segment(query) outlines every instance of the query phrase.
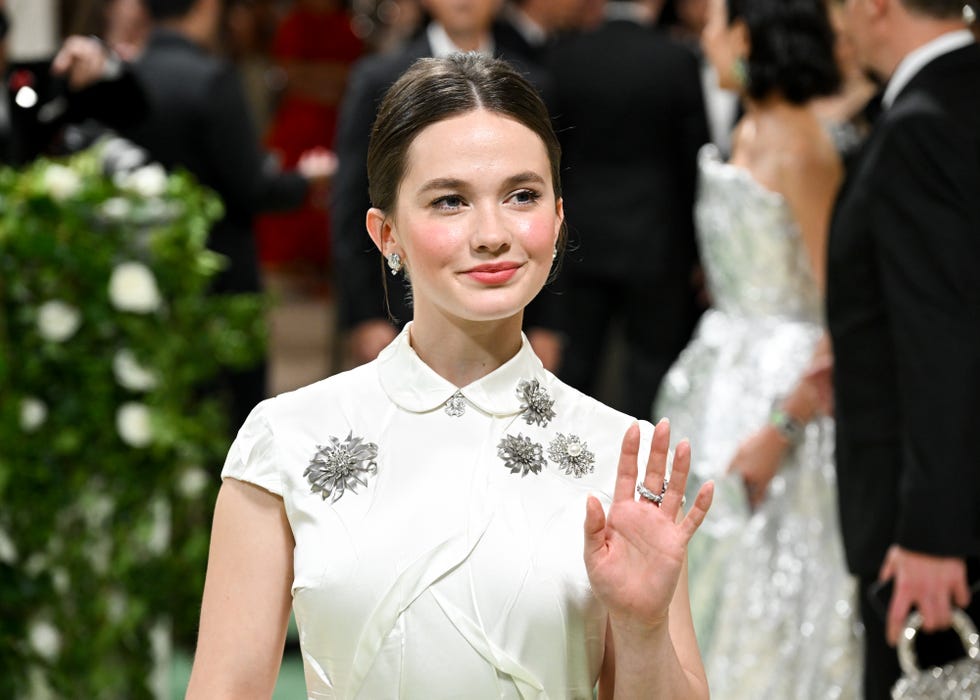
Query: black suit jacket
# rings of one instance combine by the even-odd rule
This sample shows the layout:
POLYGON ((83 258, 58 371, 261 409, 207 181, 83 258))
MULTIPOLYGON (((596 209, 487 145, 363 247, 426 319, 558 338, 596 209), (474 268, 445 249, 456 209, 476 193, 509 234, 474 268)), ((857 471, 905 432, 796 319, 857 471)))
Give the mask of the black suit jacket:
POLYGON ((834 346, 837 432, 837 463, 843 533, 849 566, 854 573, 874 577, 890 544, 936 555, 966 557, 980 553, 980 103, 980 47, 975 44, 937 58, 921 70, 880 117, 839 197, 830 232, 827 281, 828 322, 834 346))
POLYGON ((709 140, 697 59, 690 52, 654 28, 630 21, 612 20, 590 32, 566 37, 555 46, 549 63, 557 92, 556 117, 563 148, 563 189, 566 219, 576 247, 566 259, 567 270, 620 280, 635 276, 650 278, 678 265, 685 267, 685 278, 695 259, 693 208, 697 175, 697 150, 709 140))
POLYGON ((153 32, 146 49, 134 66, 135 73, 146 94, 149 105, 149 116, 136 127, 123 130, 123 135, 144 148, 167 169, 183 168, 191 172, 199 181, 217 192, 225 206, 224 218, 213 226, 208 247, 229 257, 229 266, 216 278, 216 291, 253 291, 259 288, 257 253, 252 226, 254 217, 258 212, 294 208, 302 204, 308 190, 307 181, 297 173, 280 173, 260 148, 260 140, 238 76, 232 65, 210 54, 179 33, 158 29, 153 32))
MULTIPOLYGON (((379 253, 365 230, 365 217, 370 205, 366 161, 371 130, 380 103, 386 91, 417 59, 432 56, 432 50, 424 32, 398 51, 364 57, 352 69, 341 108, 335 145, 339 166, 332 185, 331 208, 331 226, 336 282, 338 289, 338 322, 341 328, 348 329, 367 320, 388 318, 379 253)), ((548 103, 552 86, 546 73, 522 54, 522 44, 514 30, 497 25, 494 29, 495 55, 506 60, 529 79, 548 103)), ((389 298, 392 315, 400 326, 411 319, 412 312, 403 275, 396 278, 388 276, 389 298)))

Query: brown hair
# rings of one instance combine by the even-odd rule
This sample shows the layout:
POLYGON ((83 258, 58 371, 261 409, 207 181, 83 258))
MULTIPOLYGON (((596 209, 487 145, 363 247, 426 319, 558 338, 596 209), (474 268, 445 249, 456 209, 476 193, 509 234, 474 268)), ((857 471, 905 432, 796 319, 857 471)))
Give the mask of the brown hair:
MULTIPOLYGON (((478 109, 484 109, 516 120, 537 134, 546 146, 556 202, 561 196, 560 171, 561 150, 546 107, 531 84, 506 62, 474 53, 457 53, 445 58, 425 58, 417 60, 386 93, 373 126, 367 156, 369 191, 372 205, 387 213, 391 213, 396 203, 398 189, 406 171, 409 147, 417 135, 429 125, 478 109)), ((559 251, 563 249, 566 233, 564 223, 557 244, 559 251)))

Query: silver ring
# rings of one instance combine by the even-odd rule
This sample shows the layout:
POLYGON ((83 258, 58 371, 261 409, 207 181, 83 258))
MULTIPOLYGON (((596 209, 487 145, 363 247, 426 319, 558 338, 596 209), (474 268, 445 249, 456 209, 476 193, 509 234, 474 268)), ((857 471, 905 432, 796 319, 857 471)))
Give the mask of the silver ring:
POLYGON ((648 489, 640 482, 636 487, 636 492, 643 498, 653 503, 659 507, 663 499, 663 494, 656 494, 648 489))

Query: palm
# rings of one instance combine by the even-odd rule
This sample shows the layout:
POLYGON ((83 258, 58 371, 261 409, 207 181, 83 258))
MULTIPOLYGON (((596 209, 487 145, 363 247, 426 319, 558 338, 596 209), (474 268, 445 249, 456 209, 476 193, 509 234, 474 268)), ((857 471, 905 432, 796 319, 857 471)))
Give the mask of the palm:
MULTIPOLYGON (((710 504, 712 485, 706 484, 701 490, 692 509, 681 521, 678 517, 690 463, 690 449, 685 441, 678 445, 669 486, 659 507, 643 498, 636 500, 634 493, 637 474, 638 426, 633 425, 624 437, 613 503, 606 518, 597 500, 590 500, 587 513, 585 562, 593 590, 613 618, 629 619, 633 624, 656 625, 665 620, 685 559, 687 543, 702 521, 710 504)), ((663 420, 655 430, 644 480, 645 487, 659 494, 666 468, 669 425, 663 420)))

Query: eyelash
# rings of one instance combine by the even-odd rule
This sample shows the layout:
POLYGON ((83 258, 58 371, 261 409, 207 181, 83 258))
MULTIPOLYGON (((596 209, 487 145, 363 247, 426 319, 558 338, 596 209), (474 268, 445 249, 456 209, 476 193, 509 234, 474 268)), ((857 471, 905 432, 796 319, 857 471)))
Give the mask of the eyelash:
MULTIPOLYGON (((433 208, 445 210, 455 210, 460 208, 466 202, 461 196, 453 194, 442 196, 432 201, 431 205, 433 208), (453 205, 449 202, 455 202, 453 205)), ((532 189, 522 189, 513 193, 508 199, 520 196, 526 196, 527 200, 516 203, 520 206, 532 204, 541 198, 541 193, 532 189)))

